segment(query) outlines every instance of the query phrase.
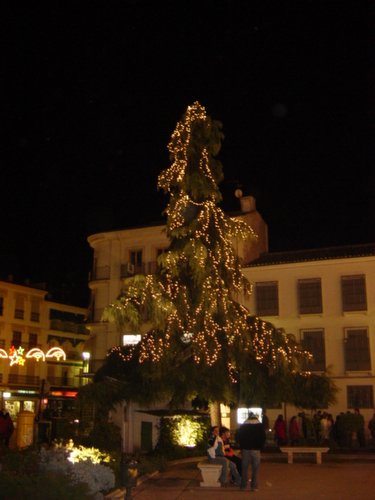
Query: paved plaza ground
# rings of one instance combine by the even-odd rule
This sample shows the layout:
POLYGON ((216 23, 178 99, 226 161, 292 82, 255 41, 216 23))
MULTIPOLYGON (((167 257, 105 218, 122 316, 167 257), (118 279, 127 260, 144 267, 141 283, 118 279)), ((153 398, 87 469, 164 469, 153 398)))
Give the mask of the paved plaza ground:
MULTIPOLYGON (((133 500, 188 500, 192 499, 223 500, 252 498, 262 500, 375 500, 375 453, 353 454, 347 455, 324 455, 322 464, 317 466, 312 458, 304 457, 297 458, 293 464, 287 464, 285 455, 278 454, 264 455, 259 475, 259 488, 258 492, 242 491, 235 487, 223 488, 204 488, 199 486, 201 475, 197 467, 197 462, 182 462, 169 466, 167 471, 155 475, 145 480, 131 491, 133 500)), ((124 498, 124 491, 119 491, 110 498, 118 500, 124 498)))

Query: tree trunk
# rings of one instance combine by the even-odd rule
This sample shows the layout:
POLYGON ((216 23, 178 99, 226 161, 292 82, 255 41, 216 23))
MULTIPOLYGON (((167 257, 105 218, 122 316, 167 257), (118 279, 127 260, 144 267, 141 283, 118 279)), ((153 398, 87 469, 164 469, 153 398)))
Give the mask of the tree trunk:
POLYGON ((209 407, 210 411, 211 425, 214 426, 221 426, 221 422, 220 403, 216 401, 214 402, 210 402, 209 407))

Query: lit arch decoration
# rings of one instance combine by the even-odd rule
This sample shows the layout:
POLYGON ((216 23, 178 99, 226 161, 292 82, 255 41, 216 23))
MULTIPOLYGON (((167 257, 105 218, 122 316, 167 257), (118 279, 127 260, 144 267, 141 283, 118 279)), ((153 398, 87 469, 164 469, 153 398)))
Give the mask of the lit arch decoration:
POLYGON ((37 348, 32 348, 31 350, 27 352, 26 357, 27 358, 35 358, 38 363, 40 360, 45 361, 45 355, 43 351, 41 349, 37 348))
POLYGON ((66 358, 66 355, 64 351, 59 347, 51 347, 46 354, 46 358, 52 358, 54 357, 59 361, 61 357, 65 362, 66 358))
POLYGON ((0 359, 9 359, 9 366, 18 365, 23 366, 27 359, 35 359, 37 362, 42 361, 46 361, 49 359, 56 358, 57 361, 66 360, 66 354, 64 350, 59 347, 52 347, 45 354, 40 348, 33 348, 25 353, 25 349, 20 345, 17 349, 13 344, 9 349, 8 354, 5 349, 0 348, 0 359))

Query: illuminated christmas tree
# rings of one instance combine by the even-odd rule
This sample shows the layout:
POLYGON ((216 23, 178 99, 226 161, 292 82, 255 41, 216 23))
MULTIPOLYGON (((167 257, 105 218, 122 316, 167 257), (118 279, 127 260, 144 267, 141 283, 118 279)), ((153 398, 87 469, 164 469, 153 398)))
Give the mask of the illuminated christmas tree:
POLYGON ((236 402, 246 399, 263 398, 270 393, 270 385, 275 384, 273 394, 277 394, 292 372, 298 370, 300 361, 309 355, 271 325, 251 316, 248 310, 237 300, 250 292, 250 285, 242 273, 240 260, 234 249, 234 241, 256 239, 254 232, 244 221, 226 216, 219 206, 221 195, 218 186, 223 177, 222 167, 217 158, 223 136, 220 123, 207 116, 204 107, 196 102, 186 110, 172 135, 168 148, 172 164, 159 175, 158 186, 170 197, 165 212, 167 218, 166 229, 170 242, 168 249, 159 256, 157 273, 145 276, 139 275, 125 280, 121 296, 105 310, 104 319, 115 322, 123 329, 142 332, 142 340, 138 345, 112 348, 107 363, 97 377, 105 374, 122 381, 121 394, 127 398, 142 401, 169 399, 174 406, 196 396, 216 401, 236 402))

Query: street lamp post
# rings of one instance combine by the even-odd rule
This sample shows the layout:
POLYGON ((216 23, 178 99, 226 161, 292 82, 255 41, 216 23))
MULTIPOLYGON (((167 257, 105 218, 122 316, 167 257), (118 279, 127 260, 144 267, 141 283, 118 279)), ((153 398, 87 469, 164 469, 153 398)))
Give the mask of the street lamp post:
MULTIPOLYGON (((91 355, 90 352, 85 351, 85 352, 82 353, 83 363, 83 371, 82 375, 90 373, 89 372, 89 364, 91 355)), ((87 381, 87 377, 84 378, 84 382, 86 385, 87 381)))

